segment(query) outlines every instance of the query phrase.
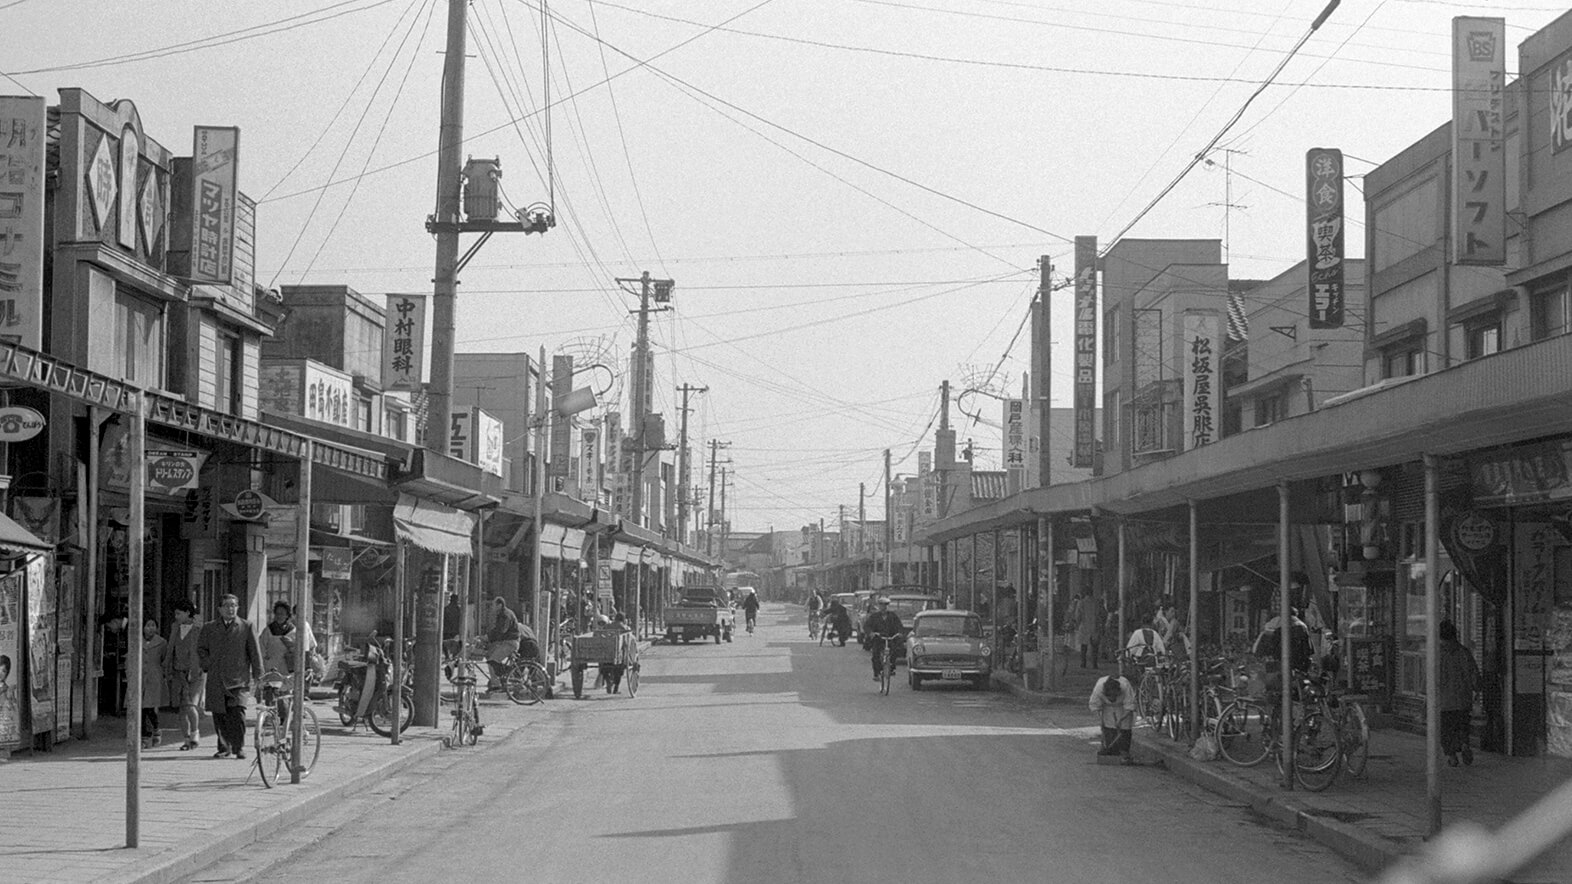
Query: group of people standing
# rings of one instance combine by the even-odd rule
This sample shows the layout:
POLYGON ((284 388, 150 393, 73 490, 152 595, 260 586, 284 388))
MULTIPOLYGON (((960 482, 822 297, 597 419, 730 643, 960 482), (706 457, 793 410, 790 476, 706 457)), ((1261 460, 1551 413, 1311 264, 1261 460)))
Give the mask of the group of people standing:
POLYGON ((294 673, 298 644, 303 638, 307 655, 313 655, 317 644, 308 624, 297 629, 290 605, 281 601, 274 605, 272 620, 260 630, 239 616, 239 601, 235 595, 221 596, 216 619, 203 623, 194 604, 183 599, 174 605, 175 620, 167 638, 159 634, 157 621, 150 619, 144 622, 141 679, 141 730, 144 749, 159 746, 163 740, 159 710, 170 705, 178 709, 183 751, 195 750, 200 745, 200 715, 205 708, 213 717, 217 746, 214 758, 245 758, 244 742, 246 710, 253 704, 255 687, 268 672, 281 679, 294 673))

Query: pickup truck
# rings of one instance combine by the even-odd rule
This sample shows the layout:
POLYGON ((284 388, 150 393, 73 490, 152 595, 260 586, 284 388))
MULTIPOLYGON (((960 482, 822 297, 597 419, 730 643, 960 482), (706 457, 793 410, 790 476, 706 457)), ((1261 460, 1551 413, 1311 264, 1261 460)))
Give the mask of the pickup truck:
POLYGON ((676 605, 664 608, 663 623, 668 643, 689 642, 696 638, 713 636, 716 642, 731 641, 735 616, 722 588, 695 587, 687 590, 676 605))

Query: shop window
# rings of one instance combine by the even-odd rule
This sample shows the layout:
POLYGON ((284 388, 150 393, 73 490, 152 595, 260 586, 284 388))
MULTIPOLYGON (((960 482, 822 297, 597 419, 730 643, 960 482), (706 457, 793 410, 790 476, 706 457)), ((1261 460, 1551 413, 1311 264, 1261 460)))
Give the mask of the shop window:
POLYGON ((1286 393, 1280 392, 1275 394, 1261 397, 1256 400, 1255 405, 1254 426, 1259 427, 1274 423, 1287 417, 1288 402, 1286 393))
POLYGON ((1465 349, 1466 359, 1472 360, 1499 352, 1501 340, 1501 322, 1499 313, 1492 313, 1487 317, 1464 325, 1465 349))
POLYGON ((1407 342, 1389 348, 1383 352, 1382 365, 1383 378, 1391 378, 1411 376, 1419 373, 1422 365, 1421 352, 1417 343, 1407 342))
POLYGON ((115 298, 115 313, 114 366, 121 371, 125 381, 148 388, 162 387, 162 310, 158 305, 123 288, 117 288, 115 298))
POLYGON ((1547 289, 1534 292, 1530 299, 1530 319, 1532 339, 1536 341, 1566 333, 1570 326, 1568 289, 1565 281, 1547 289))
POLYGON ((357 396, 355 401, 354 422, 354 429, 366 432, 373 432, 372 419, 372 403, 370 398, 357 396))
POLYGON ((238 414, 240 410, 240 392, 242 388, 240 381, 242 366, 241 362, 243 351, 239 337, 233 334, 219 332, 217 339, 217 350, 215 362, 215 390, 214 409, 227 414, 238 414))

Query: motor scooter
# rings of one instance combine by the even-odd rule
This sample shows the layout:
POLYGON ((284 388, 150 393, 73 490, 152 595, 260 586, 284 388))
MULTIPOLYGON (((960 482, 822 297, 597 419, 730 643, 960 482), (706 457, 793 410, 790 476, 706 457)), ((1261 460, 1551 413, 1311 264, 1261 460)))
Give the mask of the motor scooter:
MULTIPOLYGON (((359 708, 367 671, 374 667, 376 674, 375 692, 367 706, 366 722, 373 731, 382 736, 391 736, 394 710, 388 685, 392 677, 390 662, 380 643, 373 636, 364 660, 341 660, 335 690, 335 709, 343 726, 353 726, 359 708)), ((398 720, 400 733, 408 729, 413 717, 413 688, 412 667, 406 665, 403 670, 403 682, 398 692, 402 706, 398 720)))

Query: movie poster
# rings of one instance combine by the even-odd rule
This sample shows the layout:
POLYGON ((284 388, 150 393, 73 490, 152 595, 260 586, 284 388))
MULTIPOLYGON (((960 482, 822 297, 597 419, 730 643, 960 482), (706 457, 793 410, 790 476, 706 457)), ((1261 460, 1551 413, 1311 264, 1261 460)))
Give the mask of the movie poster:
POLYGON ((31 698, 31 731, 35 734, 53 731, 55 727, 56 629, 56 602, 53 582, 49 578, 52 571, 44 555, 30 557, 24 570, 27 601, 28 646, 29 666, 27 674, 31 698))
POLYGON ((21 675, 20 628, 22 621, 22 598, 23 572, 16 571, 0 577, 0 748, 16 748, 20 742, 21 675))

